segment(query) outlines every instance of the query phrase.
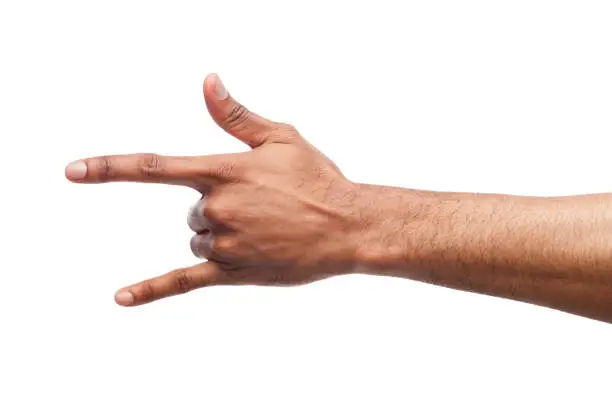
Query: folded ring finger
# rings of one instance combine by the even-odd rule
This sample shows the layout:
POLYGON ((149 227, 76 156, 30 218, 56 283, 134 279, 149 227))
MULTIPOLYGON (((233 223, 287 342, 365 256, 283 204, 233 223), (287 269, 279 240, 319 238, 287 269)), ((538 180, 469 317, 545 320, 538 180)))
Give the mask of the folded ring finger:
POLYGON ((203 196, 196 204, 192 206, 189 212, 187 221, 189 226, 191 230, 197 233, 201 233, 207 231, 211 231, 212 225, 210 221, 204 214, 205 207, 206 203, 206 196, 203 196))

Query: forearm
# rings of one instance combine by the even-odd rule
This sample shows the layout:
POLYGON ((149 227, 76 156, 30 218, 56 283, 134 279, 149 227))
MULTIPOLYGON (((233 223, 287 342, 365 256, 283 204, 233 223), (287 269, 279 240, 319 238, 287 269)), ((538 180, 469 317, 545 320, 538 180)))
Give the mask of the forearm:
POLYGON ((612 194, 569 197, 545 198, 463 193, 440 193, 365 185, 359 185, 364 194, 360 194, 360 216, 365 227, 359 242, 357 259, 361 269, 369 273, 399 276, 444 286, 534 303, 589 317, 612 322, 612 194))

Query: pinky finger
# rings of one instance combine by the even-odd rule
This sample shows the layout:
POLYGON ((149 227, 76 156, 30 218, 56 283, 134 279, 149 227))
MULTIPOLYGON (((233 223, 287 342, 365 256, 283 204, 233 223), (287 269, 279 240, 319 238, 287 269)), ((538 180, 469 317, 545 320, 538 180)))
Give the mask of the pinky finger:
POLYGON ((223 274, 217 264, 213 262, 206 262, 191 267, 178 269, 163 275, 120 289, 115 295, 115 299, 116 303, 122 306, 136 306, 155 301, 167 297, 186 293, 194 289, 221 283, 223 274))

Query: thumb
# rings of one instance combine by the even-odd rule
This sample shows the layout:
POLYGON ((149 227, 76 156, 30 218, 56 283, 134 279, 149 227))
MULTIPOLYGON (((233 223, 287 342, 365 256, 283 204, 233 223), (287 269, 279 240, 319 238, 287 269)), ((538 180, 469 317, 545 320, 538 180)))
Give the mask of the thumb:
POLYGON ((205 101, 209 112, 216 123, 228 133, 254 148, 268 142, 280 141, 287 142, 294 138, 297 133, 291 126, 266 119, 250 111, 234 99, 227 91, 218 75, 214 74, 210 74, 205 78, 203 90, 205 101))

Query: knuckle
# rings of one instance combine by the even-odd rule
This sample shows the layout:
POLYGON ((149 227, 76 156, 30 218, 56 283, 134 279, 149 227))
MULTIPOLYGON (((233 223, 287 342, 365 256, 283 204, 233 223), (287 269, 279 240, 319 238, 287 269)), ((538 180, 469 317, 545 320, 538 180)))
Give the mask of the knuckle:
POLYGON ((293 125, 285 123, 277 123, 277 125, 270 131, 269 138, 273 141, 281 143, 292 143, 302 139, 297 129, 293 125))
POLYGON ((235 178, 237 176, 236 171, 236 166, 234 163, 228 162, 223 162, 218 165, 216 169, 216 174, 218 178, 223 179, 227 179, 227 180, 235 178))
POLYGON ((227 205, 222 208, 222 209, 218 215, 218 220, 225 224, 229 226, 233 225, 233 221, 235 220, 236 216, 236 211, 232 206, 228 205, 227 205))
POLYGON ((222 253, 230 253, 234 252, 235 248, 236 248, 237 244, 234 238, 223 236, 222 237, 218 237, 215 242, 215 252, 222 253))
POLYGON ((249 119, 250 113, 246 107, 240 103, 236 103, 232 108, 228 115, 224 119, 222 124, 224 128, 229 129, 233 129, 241 126, 245 124, 249 119))
POLYGON ((112 179, 114 176, 114 166, 112 160, 109 156, 100 156, 96 162, 96 167, 97 171, 98 179, 103 181, 112 179))
POLYGON ((183 268, 176 271, 175 274, 175 282, 176 288, 178 293, 186 293, 193 289, 194 285, 193 280, 188 270, 183 268))
POLYGON ((155 291, 153 285, 150 280, 148 280, 141 283, 140 286, 138 293, 140 299, 138 300, 142 301, 145 301, 153 299, 155 295, 155 291))
POLYGON ((280 123, 280 130, 288 134, 298 134, 296 127, 290 124, 284 123, 280 123))
POLYGON ((230 197, 236 197, 229 192, 219 189, 215 194, 211 194, 207 199, 206 205, 203 212, 205 217, 215 223, 227 223, 232 221, 236 217, 238 209, 236 205, 230 197))
POLYGON ((206 206, 204 210, 204 216, 214 221, 218 221, 222 218, 224 213, 222 204, 217 196, 210 196, 207 200, 206 206))
POLYGON ((164 167, 163 158, 157 154, 150 153, 144 154, 139 158, 139 169, 141 173, 144 177, 154 178, 158 176, 162 173, 164 167))

